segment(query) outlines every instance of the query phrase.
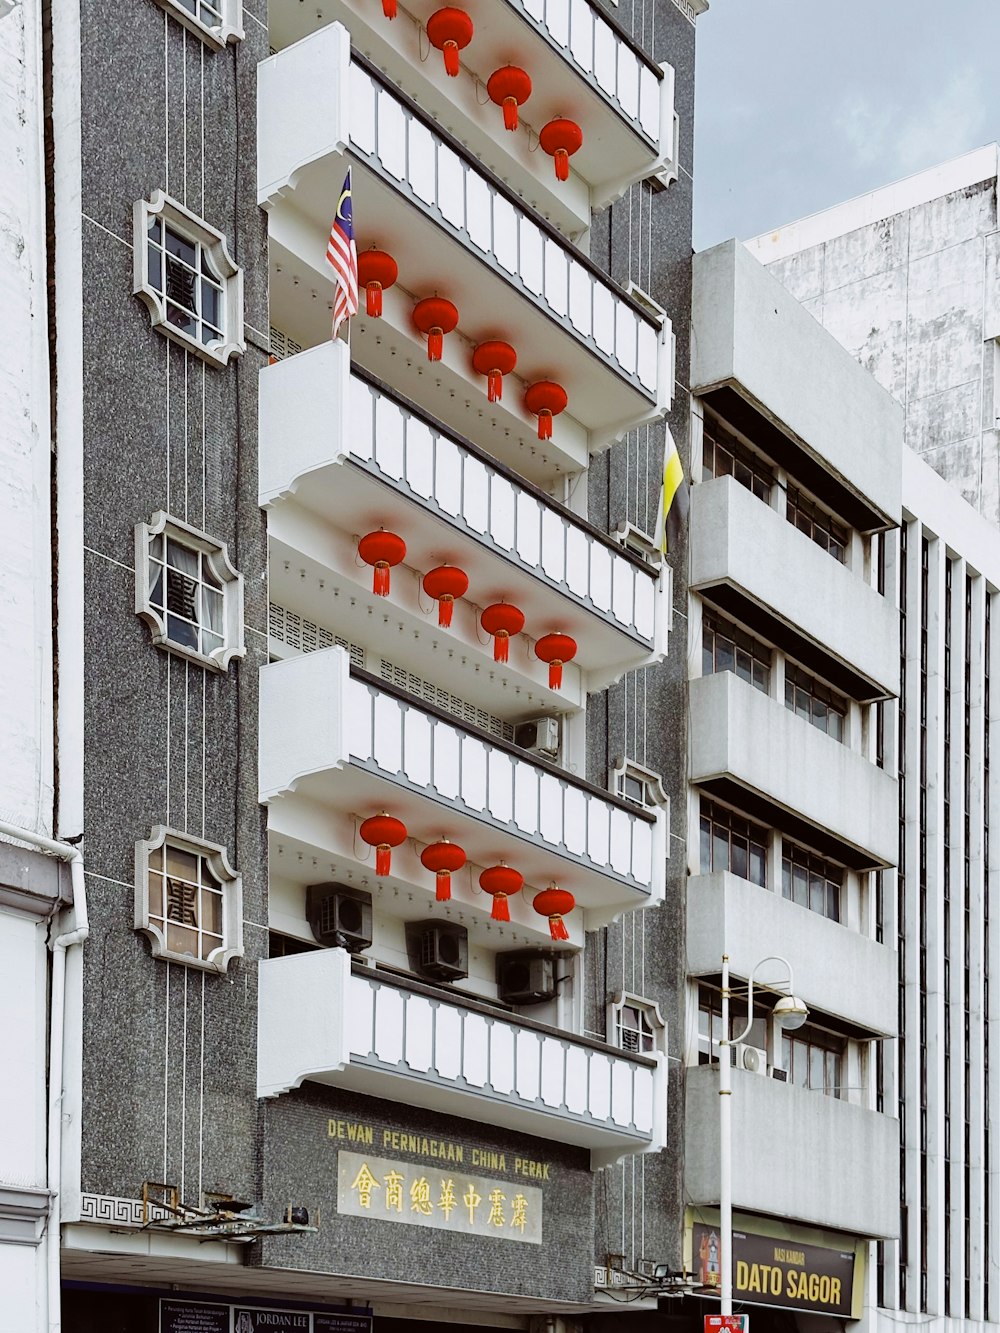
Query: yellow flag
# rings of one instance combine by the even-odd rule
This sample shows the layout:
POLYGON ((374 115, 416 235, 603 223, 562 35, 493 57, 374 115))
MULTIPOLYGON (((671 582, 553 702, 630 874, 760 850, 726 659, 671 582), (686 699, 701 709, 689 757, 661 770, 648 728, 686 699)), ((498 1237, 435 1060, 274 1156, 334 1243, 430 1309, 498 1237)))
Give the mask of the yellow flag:
POLYGON ((684 523, 689 511, 689 491, 678 451, 669 429, 665 424, 663 474, 655 537, 659 549, 664 555, 668 550, 676 549, 684 523))

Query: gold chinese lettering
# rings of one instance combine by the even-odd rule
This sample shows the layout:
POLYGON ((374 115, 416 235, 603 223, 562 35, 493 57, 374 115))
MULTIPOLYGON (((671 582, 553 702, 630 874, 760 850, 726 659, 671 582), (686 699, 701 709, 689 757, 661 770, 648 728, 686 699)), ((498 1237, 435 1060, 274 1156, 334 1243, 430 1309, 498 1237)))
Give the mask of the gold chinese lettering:
POLYGON ((403 1184, 404 1178, 402 1174, 396 1171, 391 1171, 384 1175, 385 1187, 385 1206, 387 1211, 394 1208, 398 1212, 402 1212, 403 1202, 403 1184))
POLYGON ((426 1177, 418 1177, 412 1183, 410 1188, 411 1210, 425 1216, 431 1216, 433 1212, 433 1206, 430 1195, 430 1185, 426 1177))
POLYGON ((521 1192, 514 1196, 512 1203, 512 1218, 510 1224, 512 1228, 518 1228, 523 1234, 527 1221, 527 1199, 521 1192))
POLYGON ((475 1224, 475 1211, 482 1201, 481 1197, 476 1191, 474 1186, 470 1181, 463 1197, 463 1202, 469 1213, 469 1218, 470 1224, 475 1224))
POLYGON ((505 1224, 503 1205, 506 1200, 506 1195, 497 1188, 492 1191, 489 1196, 490 1208, 487 1224, 502 1228, 505 1224))
POLYGON ((350 1189, 358 1191, 360 1205, 365 1208, 370 1208, 373 1190, 381 1187, 377 1179, 368 1166, 367 1162, 363 1162, 350 1189))
POLYGON ((455 1193, 453 1180, 449 1178, 441 1180, 439 1198, 437 1206, 445 1215, 446 1220, 450 1220, 450 1214, 457 1206, 457 1198, 455 1193))

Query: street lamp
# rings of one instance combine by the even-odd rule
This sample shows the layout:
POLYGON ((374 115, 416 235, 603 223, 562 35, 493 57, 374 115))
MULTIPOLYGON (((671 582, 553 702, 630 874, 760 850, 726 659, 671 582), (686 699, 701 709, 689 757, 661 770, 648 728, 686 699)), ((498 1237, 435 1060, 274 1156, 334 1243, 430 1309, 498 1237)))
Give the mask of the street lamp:
POLYGON ((768 962, 782 963, 787 971, 786 993, 774 1004, 773 1017, 780 1026, 792 1030, 801 1027, 808 1017, 807 1005, 793 993, 794 985, 791 965, 784 957, 773 955, 759 960, 751 970, 748 985, 748 1016, 746 1025, 740 1034, 733 1038, 729 1038, 729 956, 722 955, 722 1033, 719 1045, 720 1145, 720 1313, 724 1316, 732 1316, 733 1284, 732 1251, 732 1207, 731 1046, 745 1039, 754 1020, 753 1005, 754 977, 759 967, 768 962))

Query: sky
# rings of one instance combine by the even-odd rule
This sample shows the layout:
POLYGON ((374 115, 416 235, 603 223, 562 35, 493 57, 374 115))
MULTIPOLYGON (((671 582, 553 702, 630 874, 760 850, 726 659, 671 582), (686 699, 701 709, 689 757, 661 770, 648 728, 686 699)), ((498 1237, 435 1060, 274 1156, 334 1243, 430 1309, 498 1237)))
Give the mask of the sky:
POLYGON ((697 20, 694 243, 696 251, 733 236, 745 239, 909 175, 1000 138, 1000 0, 711 0, 710 9, 697 20))

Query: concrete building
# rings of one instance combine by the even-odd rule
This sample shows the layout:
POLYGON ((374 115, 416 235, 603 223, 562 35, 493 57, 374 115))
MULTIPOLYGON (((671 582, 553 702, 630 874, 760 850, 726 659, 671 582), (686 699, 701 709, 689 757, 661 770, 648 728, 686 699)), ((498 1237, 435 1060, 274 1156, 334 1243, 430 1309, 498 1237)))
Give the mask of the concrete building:
MULTIPOLYGON (((76 1, 23 14, 43 105, 24 91, 10 114, 29 117, 32 217, 10 223, 40 264, 26 276, 41 363, 36 435, 16 456, 37 515, 56 514, 55 675, 44 657, 18 704, 25 767, 10 775, 18 827, 58 833, 72 876, 33 871, 54 926, 52 1051, 48 1157, 32 1168, 33 1234, 62 1239, 49 1300, 32 1305, 19 1255, 20 1326, 167 1333, 292 1328, 361 1333, 378 1323, 454 1322, 512 1329, 656 1302, 651 1268, 682 1266, 685 808, 685 547, 660 560, 654 536, 665 454, 673 441, 687 466, 694 21, 705 0, 635 5, 503 3, 435 21, 433 6, 145 0, 119 13, 76 1), (349 342, 330 340, 331 276, 323 255, 349 167, 358 247, 392 254, 399 278, 351 322, 349 342), (528 71, 534 88, 514 133, 487 93, 491 73, 510 64, 528 71), (414 304, 438 296, 458 311, 437 361, 414 321, 414 304), (469 589, 442 615, 425 576, 441 566, 464 570, 469 589), (551 427, 528 386, 553 381, 568 394, 551 427), (468 858, 438 885, 428 847, 468 858), (516 374, 503 366, 473 349, 500 341, 516 349, 516 374), (365 536, 400 538, 373 576, 365 536), (52 495, 44 465, 49 438, 57 445, 52 495), (512 893, 508 916, 479 884, 512 893)), ((35 945, 27 1109, 40 1106, 45 1001, 43 932, 28 918, 35 945)), ((18 595, 37 641, 50 595, 44 559, 18 595)), ((24 504, 11 490, 11 538, 25 544, 24 504)), ((4 664, 26 683, 26 653, 4 664)))
POLYGON ((732 1115, 735 1299, 757 1327, 784 1327, 779 1310, 792 1311, 800 1329, 829 1328, 829 1316, 862 1319, 874 1288, 872 1241, 897 1234, 899 1122, 879 1091, 881 1041, 896 1034, 896 940, 879 930, 880 885, 897 861, 895 756, 884 740, 884 719, 898 690, 899 644, 892 586, 881 574, 885 536, 900 524, 903 412, 892 399, 739 243, 732 241, 695 256, 692 319, 692 473, 689 622, 690 703, 687 922, 688 1004, 685 1154, 689 1268, 709 1287, 717 1285, 720 1182, 718 1043, 723 1036, 720 985, 723 955, 728 956, 734 994, 728 1041, 748 1029, 734 1053, 732 1115), (791 988, 809 1005, 808 1023, 790 1032, 771 1014, 775 996, 791 988))
POLYGON ((885 544, 885 586, 894 589, 900 615, 900 708, 884 741, 895 750, 900 773, 899 870, 882 876, 877 928, 883 941, 895 940, 899 956, 899 1038, 885 1046, 877 1077, 879 1104, 897 1110, 902 1130, 900 1237, 878 1251, 877 1326, 986 1327, 998 1321, 997 1142, 990 1115, 997 1104, 996 999, 990 988, 991 960, 997 957, 995 898, 997 869, 989 849, 998 793, 990 763, 997 702, 990 688, 996 641, 995 602, 1000 555, 997 485, 997 147, 992 146, 754 240, 748 246, 833 334, 891 390, 906 410, 908 444, 903 466, 903 525, 885 544))

